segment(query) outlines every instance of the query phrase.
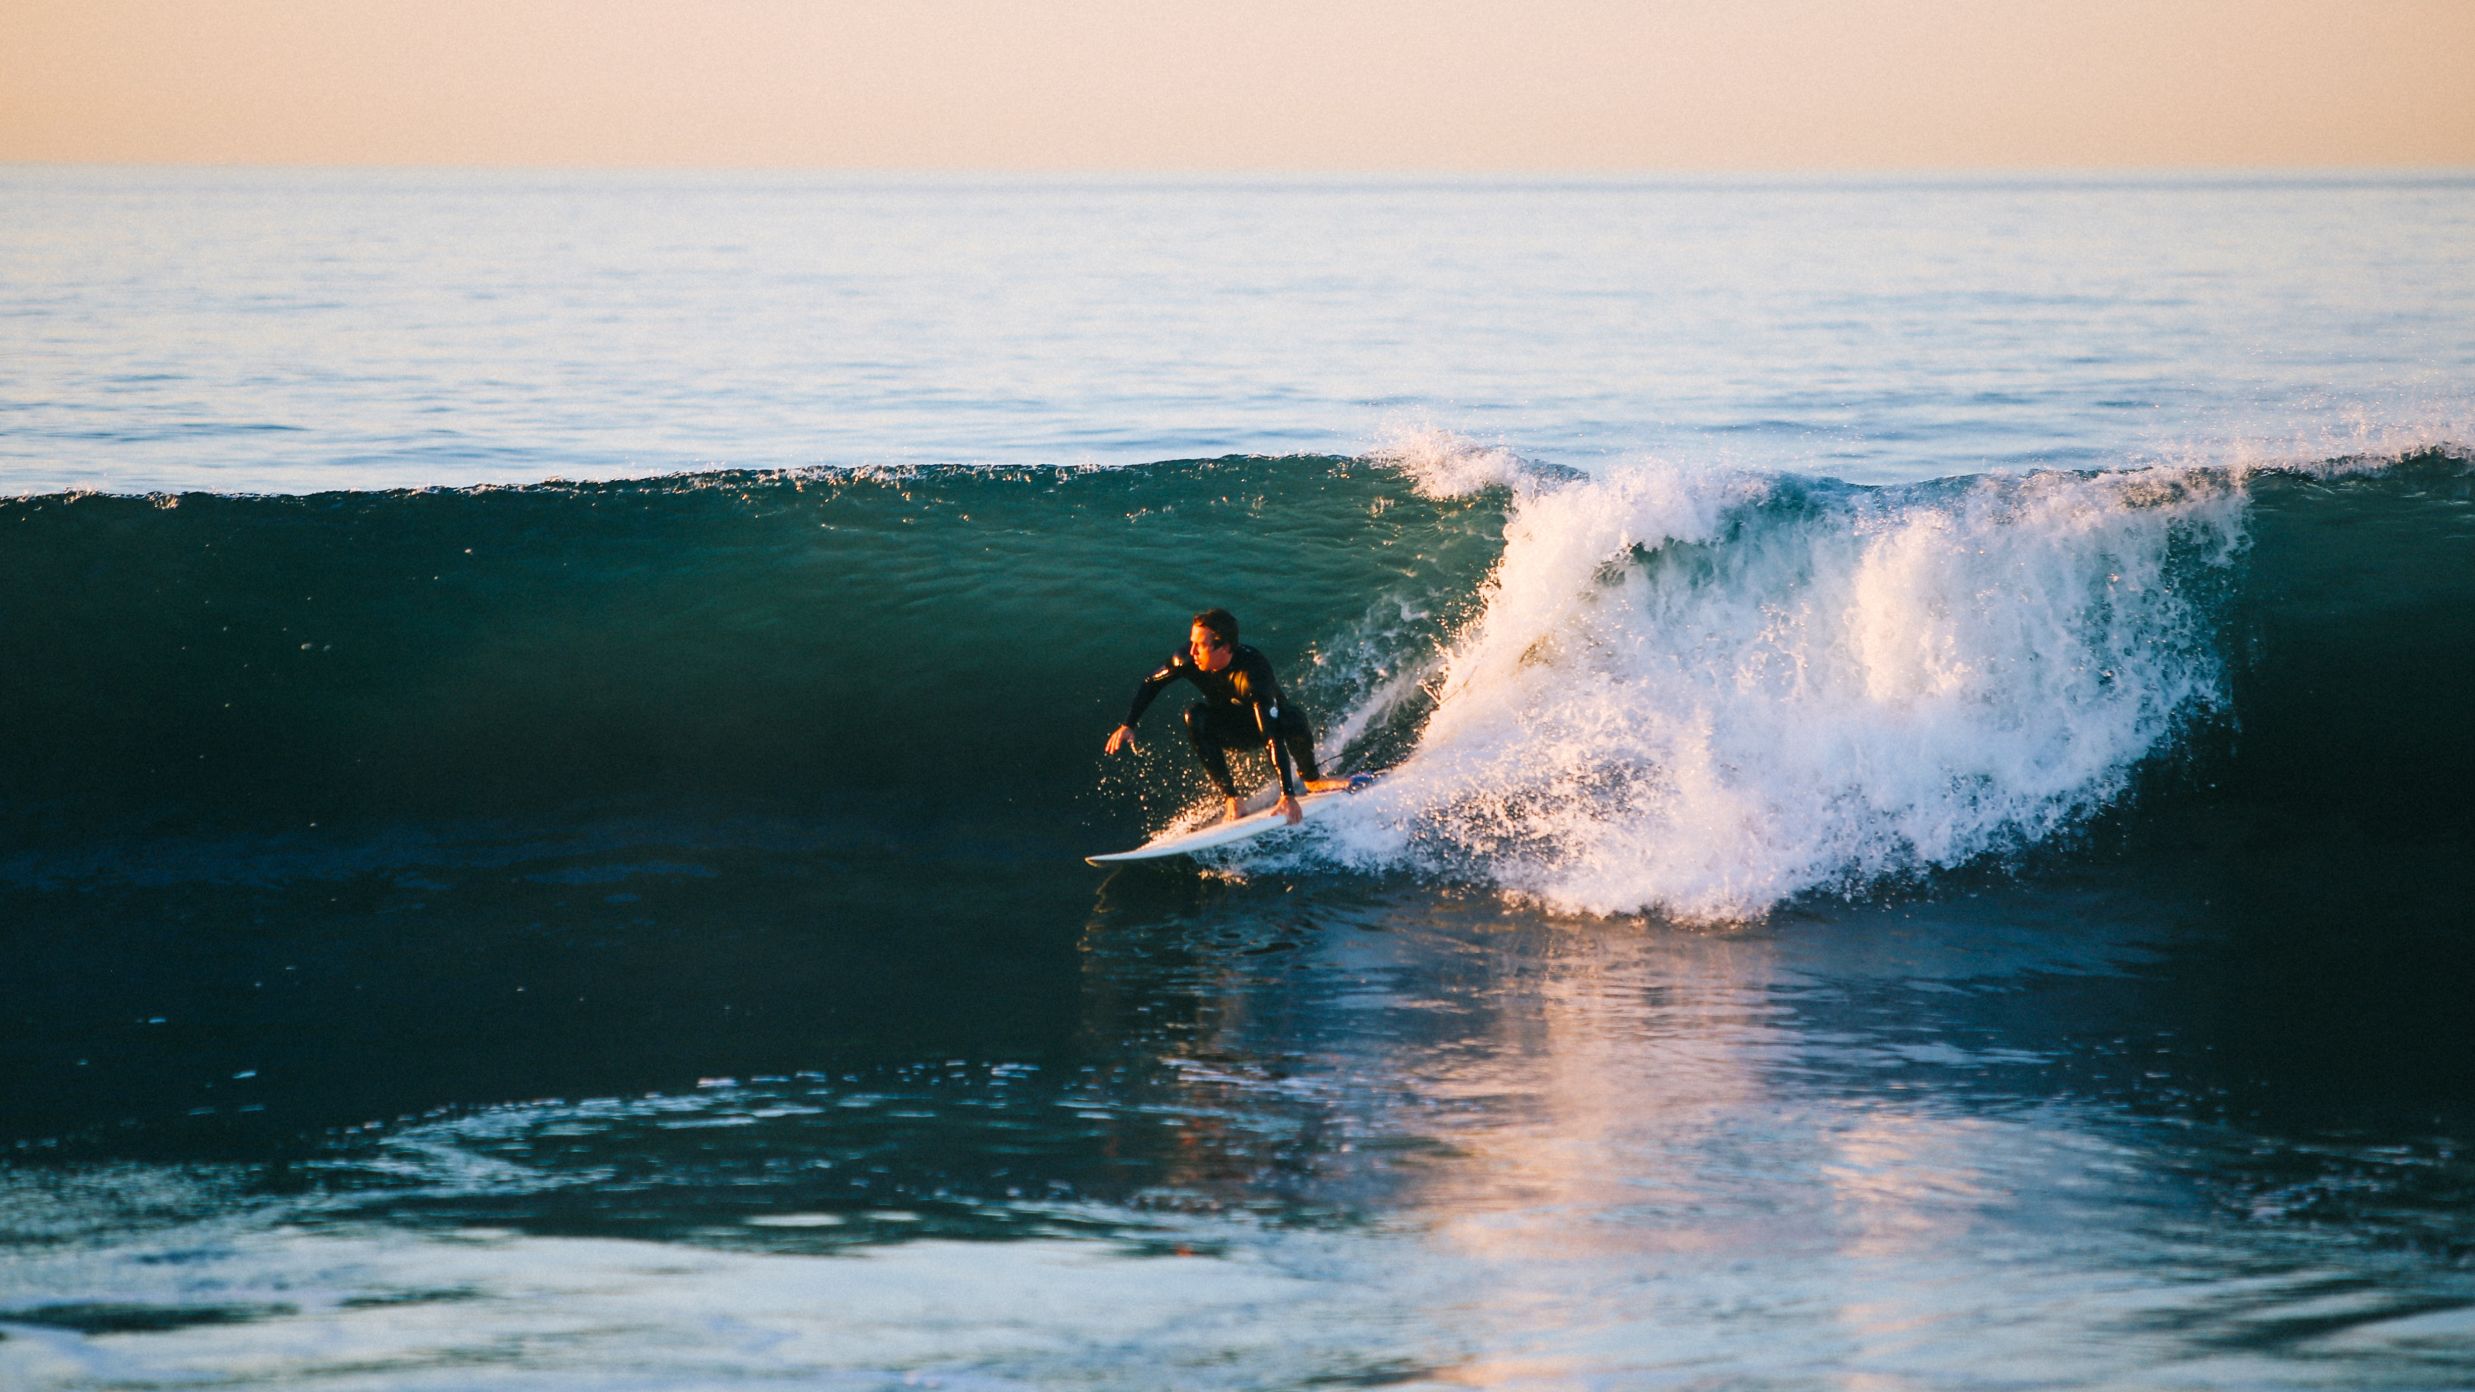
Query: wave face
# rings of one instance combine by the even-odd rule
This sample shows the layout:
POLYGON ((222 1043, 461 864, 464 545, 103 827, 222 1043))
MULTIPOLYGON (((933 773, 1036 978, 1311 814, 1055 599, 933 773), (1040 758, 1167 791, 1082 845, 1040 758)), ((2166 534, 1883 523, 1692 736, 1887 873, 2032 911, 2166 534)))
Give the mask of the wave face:
POLYGON ((0 588, 11 652, 0 685, 20 740, 0 774, 0 821, 21 857, 126 873, 200 837, 293 847, 571 831, 582 824, 788 819, 898 854, 1059 857, 1136 837, 1203 793, 1164 699, 1134 761, 1097 755, 1132 686, 1207 603, 1234 608, 1320 723, 1329 759, 1399 770, 1288 859, 1482 882, 1562 909, 1734 919, 1809 893, 1853 893, 2059 842, 2171 772, 2153 806, 2462 830, 2475 753, 2459 712, 2474 668, 2468 462, 2449 453, 2279 472, 2216 467, 1978 477, 1882 488, 1640 462, 1578 478, 1443 441, 1408 439, 1369 458, 1226 459, 1121 469, 705 476, 627 483, 296 497, 42 497, 0 503, 0 588))
POLYGON ((2398 840, 2475 838, 2475 724, 2467 716, 2475 678, 2475 459, 2455 450, 2422 452, 2394 464, 2271 473, 2248 487, 2251 554, 2226 624, 2235 720, 2226 748, 2206 750, 2215 801, 2241 807, 2256 819, 2291 827, 2398 840))
MULTIPOLYGON (((1502 514, 1484 500, 1426 498, 1397 470, 1333 459, 1233 460, 1115 470, 703 476, 628 483, 274 497, 39 497, 0 503, 0 597, 10 649, 0 685, 22 756, 0 763, 0 822, 15 847, 351 828, 557 827, 616 818, 808 817, 909 844, 991 835, 1086 846, 1095 755, 1136 680, 1182 640, 1189 614, 1217 602, 1252 620, 1245 636, 1280 654, 1307 696, 1338 706, 1381 673, 1321 662, 1334 641, 1433 644, 1493 559, 1502 514)), ((1173 711, 1153 714, 1145 760, 1162 763, 1175 729, 1173 711)), ((1128 802, 1114 835, 1139 829, 1142 812, 1128 802)))

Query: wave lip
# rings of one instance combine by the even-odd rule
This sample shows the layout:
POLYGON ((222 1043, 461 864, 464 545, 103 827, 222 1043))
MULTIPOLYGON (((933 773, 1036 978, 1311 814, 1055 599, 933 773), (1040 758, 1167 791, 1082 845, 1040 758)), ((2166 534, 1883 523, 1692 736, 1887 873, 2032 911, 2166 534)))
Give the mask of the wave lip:
POLYGON ((1464 499, 1499 489, 1517 495, 1582 477, 1576 471, 1526 458, 1501 445, 1486 445, 1432 425, 1398 424, 1388 429, 1366 452, 1365 459, 1404 478, 1420 496, 1431 499, 1464 499))
POLYGON ((2123 791, 2135 767, 2227 701, 2210 597, 2244 547, 2245 493, 2223 470, 1997 476, 1879 490, 1646 461, 1518 498, 1478 617, 1452 643, 1416 755, 1338 831, 1338 854, 1357 863, 1457 869, 1562 909, 1596 913, 1656 911, 1699 921, 1749 918, 1801 893, 1859 888, 2026 847, 2090 815, 2123 791))

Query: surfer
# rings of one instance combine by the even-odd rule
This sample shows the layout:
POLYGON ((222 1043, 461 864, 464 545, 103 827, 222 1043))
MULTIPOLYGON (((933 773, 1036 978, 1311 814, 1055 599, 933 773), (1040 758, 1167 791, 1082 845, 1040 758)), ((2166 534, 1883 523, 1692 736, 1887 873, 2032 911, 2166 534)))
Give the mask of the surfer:
POLYGON ((1199 762, 1226 800, 1230 820, 1243 815, 1226 754, 1230 748, 1262 742, 1279 778, 1282 795, 1274 808, 1292 825, 1304 816, 1297 800, 1300 791, 1324 791, 1345 786, 1342 781, 1320 779, 1309 724, 1302 712, 1284 698, 1268 659, 1256 648, 1238 642, 1238 622, 1228 611, 1214 607, 1193 617, 1187 648, 1172 655, 1137 688, 1124 721, 1109 735, 1104 751, 1110 755, 1135 744, 1134 726, 1162 689, 1181 678, 1193 683, 1206 697, 1185 712, 1186 729, 1199 762))

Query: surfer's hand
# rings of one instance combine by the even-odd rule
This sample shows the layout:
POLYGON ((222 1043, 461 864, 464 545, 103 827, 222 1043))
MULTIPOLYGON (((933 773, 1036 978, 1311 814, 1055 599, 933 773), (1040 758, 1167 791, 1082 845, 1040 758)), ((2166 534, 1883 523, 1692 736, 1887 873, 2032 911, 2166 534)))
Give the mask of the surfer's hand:
POLYGON ((1303 819, 1303 811, 1297 799, 1293 795, 1284 794, 1273 809, 1280 813, 1288 824, 1295 825, 1303 819))
POLYGON ((1133 747, 1136 742, 1132 726, 1120 724, 1109 736, 1103 753, 1114 755, 1124 748, 1133 747))

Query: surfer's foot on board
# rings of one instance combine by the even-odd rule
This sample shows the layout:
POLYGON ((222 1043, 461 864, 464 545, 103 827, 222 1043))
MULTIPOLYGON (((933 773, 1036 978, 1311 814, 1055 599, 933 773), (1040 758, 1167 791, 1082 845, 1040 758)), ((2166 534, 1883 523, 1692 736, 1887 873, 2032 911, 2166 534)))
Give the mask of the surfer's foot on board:
POLYGON ((1226 813, 1225 820, 1233 822, 1241 819, 1245 814, 1242 800, 1233 796, 1225 799, 1226 805, 1226 813))

